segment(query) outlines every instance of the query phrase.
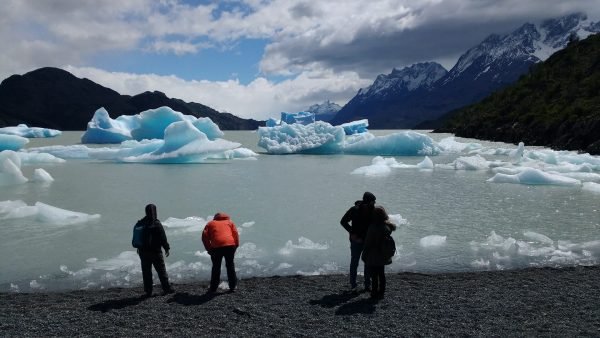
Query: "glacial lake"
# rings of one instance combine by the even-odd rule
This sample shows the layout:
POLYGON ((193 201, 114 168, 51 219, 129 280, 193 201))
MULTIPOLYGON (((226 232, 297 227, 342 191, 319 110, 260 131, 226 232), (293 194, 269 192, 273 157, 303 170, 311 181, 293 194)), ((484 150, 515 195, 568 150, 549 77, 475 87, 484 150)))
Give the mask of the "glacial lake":
MULTIPOLYGON (((51 164, 41 163, 22 165, 25 177, 31 178, 35 168, 44 168, 55 180, 49 184, 34 182, 0 187, 0 201, 22 201, 30 206, 39 202, 61 209, 100 216, 78 224, 56 224, 44 217, 0 218, 0 291, 20 292, 142 286, 139 259, 131 245, 132 226, 143 214, 145 204, 155 203, 172 248, 170 257, 166 258, 170 279, 176 283, 210 279, 211 262, 202 245, 201 232, 207 219, 219 211, 228 213, 240 231, 241 245, 236 255, 236 267, 240 277, 307 274, 347 274, 350 256, 348 235, 338 222, 346 210, 367 191, 371 191, 399 225, 393 235, 399 249, 387 271, 428 273, 526 268, 534 266, 564 266, 597 264, 600 254, 600 194, 574 186, 507 184, 485 182, 495 174, 490 170, 405 169, 395 168, 385 175, 373 176, 352 174, 353 170, 370 164, 374 156, 342 155, 269 155, 257 146, 258 133, 250 131, 226 131, 224 137, 260 154, 254 159, 215 161, 199 164, 146 164, 106 162, 90 159, 69 159, 64 163, 51 164)), ((26 148, 54 145, 78 145, 82 132, 65 132, 59 137, 47 139, 32 139, 26 148)), ((466 153, 445 153, 430 157, 434 164, 448 164, 466 153)), ((513 145, 455 138, 461 142, 477 142, 488 148, 517 148, 513 145)), ((395 157, 395 161, 415 165, 423 160, 424 156, 395 157)), ((423 132, 437 141, 453 135, 423 132)), ((484 155, 487 160, 507 160, 505 155, 484 155)), ((372 131, 377 135, 385 135, 394 131, 372 131)))

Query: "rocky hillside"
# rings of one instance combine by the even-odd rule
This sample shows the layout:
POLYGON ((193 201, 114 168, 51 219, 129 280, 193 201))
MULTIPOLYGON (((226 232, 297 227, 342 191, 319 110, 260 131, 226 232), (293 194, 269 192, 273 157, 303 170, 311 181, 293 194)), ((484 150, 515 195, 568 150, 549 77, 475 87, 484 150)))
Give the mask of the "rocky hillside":
POLYGON ((139 113, 144 110, 167 106, 184 114, 211 118, 222 130, 252 130, 265 123, 249 119, 243 119, 227 113, 221 113, 207 106, 193 102, 189 103, 182 100, 169 98, 163 93, 155 91, 142 93, 134 96, 122 95, 111 89, 102 86, 88 79, 81 79, 64 70, 56 68, 41 68, 22 75, 14 75, 4 80, 0 85, 0 127, 11 126, 24 123, 30 126, 51 128, 61 130, 85 130, 95 111, 101 107, 105 107, 113 119, 120 115, 130 115, 139 113))
POLYGON ((446 120, 445 125, 435 132, 452 132, 458 136, 516 143, 522 141, 528 145, 548 146, 559 149, 578 150, 600 155, 600 34, 596 34, 580 41, 573 41, 564 49, 551 56, 547 61, 535 66, 531 72, 521 77, 517 83, 492 95, 479 103, 454 112, 446 120))

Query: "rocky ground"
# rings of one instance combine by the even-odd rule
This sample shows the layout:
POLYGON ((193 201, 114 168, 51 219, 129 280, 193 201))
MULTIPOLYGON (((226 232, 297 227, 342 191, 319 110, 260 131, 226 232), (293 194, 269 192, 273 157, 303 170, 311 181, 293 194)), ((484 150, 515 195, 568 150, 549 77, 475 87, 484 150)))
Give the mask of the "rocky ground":
POLYGON ((163 296, 158 290, 152 298, 141 298, 142 288, 22 294, 0 293, 0 336, 307 336, 513 336, 600 336, 600 267, 577 267, 560 269, 541 268, 511 271, 440 274, 428 275, 408 273, 388 274, 388 291, 384 300, 372 302, 367 293, 353 294, 346 292, 347 275, 255 278, 240 280, 238 292, 233 293, 222 291, 213 295, 205 294, 206 282, 175 285, 177 293, 163 296))

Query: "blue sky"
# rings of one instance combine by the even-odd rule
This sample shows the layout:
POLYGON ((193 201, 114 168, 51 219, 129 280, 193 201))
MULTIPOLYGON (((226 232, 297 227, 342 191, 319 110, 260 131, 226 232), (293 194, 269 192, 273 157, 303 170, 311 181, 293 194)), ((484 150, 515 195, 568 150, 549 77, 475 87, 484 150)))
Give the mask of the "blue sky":
POLYGON ((598 0, 372 0, 338 0, 318 1, 296 0, 226 0, 222 1, 162 0, 4 0, 0 2, 0 41, 4 47, 0 52, 0 79, 46 66, 60 67, 79 77, 85 77, 124 94, 134 95, 149 90, 160 90, 169 96, 200 103, 247 118, 264 119, 278 116, 281 111, 300 111, 315 103, 331 100, 343 106, 361 88, 370 85, 377 75, 418 62, 435 61, 450 69, 460 55, 492 33, 506 34, 526 22, 537 23, 542 20, 578 12, 585 12, 591 20, 598 21, 600 10, 598 0))

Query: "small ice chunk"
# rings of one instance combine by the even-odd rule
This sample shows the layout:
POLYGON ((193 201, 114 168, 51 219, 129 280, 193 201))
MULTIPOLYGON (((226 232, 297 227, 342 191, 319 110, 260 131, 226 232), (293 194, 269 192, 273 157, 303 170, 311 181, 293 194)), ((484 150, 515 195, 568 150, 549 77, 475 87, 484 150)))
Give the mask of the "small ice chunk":
POLYGON ((530 185, 549 185, 572 186, 582 185, 579 180, 562 176, 555 174, 546 173, 538 169, 530 168, 525 168, 522 172, 512 175, 499 173, 487 180, 488 182, 499 183, 527 184, 530 185))
POLYGON ((447 236, 434 235, 430 235, 420 239, 420 246, 424 248, 434 247, 438 247, 443 245, 447 242, 446 241, 447 236))
POLYGON ((584 182, 583 185, 582 189, 593 193, 600 194, 600 184, 592 182, 584 182))
POLYGON ((40 182, 49 183, 54 181, 54 179, 48 172, 41 168, 39 168, 34 170, 34 172, 33 181, 40 182))

